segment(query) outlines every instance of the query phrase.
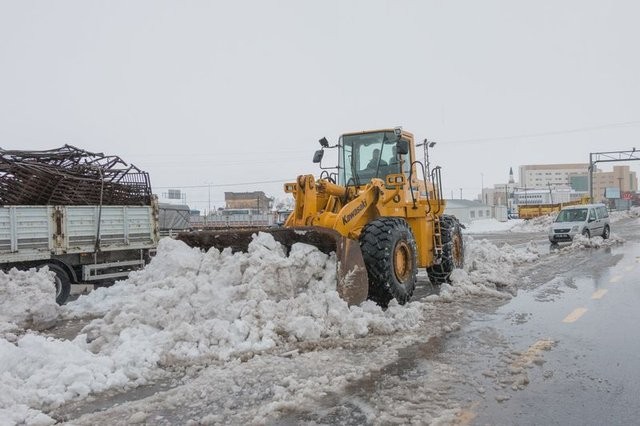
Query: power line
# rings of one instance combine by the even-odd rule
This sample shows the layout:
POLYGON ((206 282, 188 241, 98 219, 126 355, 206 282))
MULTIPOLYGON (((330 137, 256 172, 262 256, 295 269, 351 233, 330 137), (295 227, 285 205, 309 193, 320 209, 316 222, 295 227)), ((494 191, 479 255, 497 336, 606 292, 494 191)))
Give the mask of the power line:
POLYGON ((596 126, 587 127, 572 129, 551 131, 527 134, 510 136, 501 136, 480 138, 453 140, 443 140, 444 143, 451 144, 457 144, 477 142, 491 142, 518 139, 532 138, 565 134, 586 132, 604 129, 640 125, 640 121, 631 121, 627 122, 613 123, 596 126))
POLYGON ((284 183, 292 181, 296 179, 282 179, 278 180, 261 181, 247 182, 236 183, 222 184, 213 184, 191 185, 184 185, 162 186, 153 186, 153 188, 158 189, 171 189, 175 188, 186 189, 191 189, 196 188, 205 189, 211 187, 218 187, 237 186, 254 184, 277 183, 284 183))

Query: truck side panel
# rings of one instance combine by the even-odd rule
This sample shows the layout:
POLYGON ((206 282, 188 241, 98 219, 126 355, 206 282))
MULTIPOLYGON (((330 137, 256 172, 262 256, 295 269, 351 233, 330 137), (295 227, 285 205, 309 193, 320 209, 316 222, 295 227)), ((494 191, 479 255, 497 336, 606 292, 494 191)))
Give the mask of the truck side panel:
POLYGON ((49 259, 53 242, 52 222, 51 218, 52 208, 48 206, 12 206, 0 208, 0 255, 3 262, 13 262, 49 259))
POLYGON ((152 208, 147 206, 103 206, 102 211, 96 206, 72 206, 64 208, 64 246, 55 249, 59 254, 66 253, 94 252, 97 232, 98 217, 100 217, 100 250, 105 251, 124 249, 155 248, 155 243, 152 208))
POLYGON ((152 206, 103 206, 101 210, 99 206, 6 206, 0 208, 0 263, 7 263, 50 259, 56 255, 90 253, 95 252, 98 217, 100 217, 100 251, 107 251, 156 248, 157 240, 154 223, 153 210, 152 206))

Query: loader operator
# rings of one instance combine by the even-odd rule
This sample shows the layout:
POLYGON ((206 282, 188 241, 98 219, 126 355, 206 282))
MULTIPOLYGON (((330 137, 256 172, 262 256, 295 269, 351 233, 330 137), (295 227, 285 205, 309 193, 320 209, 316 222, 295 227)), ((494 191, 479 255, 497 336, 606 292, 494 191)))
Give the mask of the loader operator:
POLYGON ((387 162, 384 160, 380 159, 380 149, 373 149, 372 158, 367 165, 367 169, 371 169, 375 170, 380 166, 387 166, 387 162))

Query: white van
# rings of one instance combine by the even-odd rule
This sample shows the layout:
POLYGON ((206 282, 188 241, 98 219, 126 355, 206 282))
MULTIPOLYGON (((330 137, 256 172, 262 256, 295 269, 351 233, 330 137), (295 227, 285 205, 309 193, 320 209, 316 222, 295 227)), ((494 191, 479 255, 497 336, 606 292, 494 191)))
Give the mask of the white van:
POLYGON ((566 242, 572 241, 575 235, 581 234, 589 238, 592 236, 601 236, 605 239, 609 238, 610 234, 610 224, 608 210, 604 204, 584 204, 564 207, 559 213, 555 221, 551 224, 548 236, 551 243, 566 242))

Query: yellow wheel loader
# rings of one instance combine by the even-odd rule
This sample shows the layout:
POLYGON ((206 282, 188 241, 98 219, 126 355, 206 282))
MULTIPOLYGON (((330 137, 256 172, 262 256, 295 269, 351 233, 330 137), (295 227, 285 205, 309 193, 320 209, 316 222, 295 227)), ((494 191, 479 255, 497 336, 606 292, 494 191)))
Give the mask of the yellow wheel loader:
POLYGON ((428 160, 428 142, 416 145, 412 134, 397 128, 343 134, 336 145, 330 146, 325 137, 320 140, 321 149, 315 152, 313 161, 323 169, 318 180, 312 175, 300 175, 295 181, 284 185, 285 192, 293 194, 296 206, 282 228, 187 232, 179 234, 177 238, 194 247, 240 250, 245 252, 255 232, 260 231, 270 233, 287 248, 297 242, 311 244, 328 254, 335 251, 337 262, 337 292, 350 304, 358 304, 368 298, 385 307, 394 297, 401 305, 410 300, 416 285, 418 267, 425 267, 433 285, 446 282, 454 268, 461 268, 463 263, 463 243, 460 224, 454 216, 444 215, 445 202, 442 197, 440 166, 430 170, 428 160), (322 167, 322 161, 326 149, 337 149, 337 167, 322 167), (424 161, 416 159, 416 147, 423 147, 424 161))

